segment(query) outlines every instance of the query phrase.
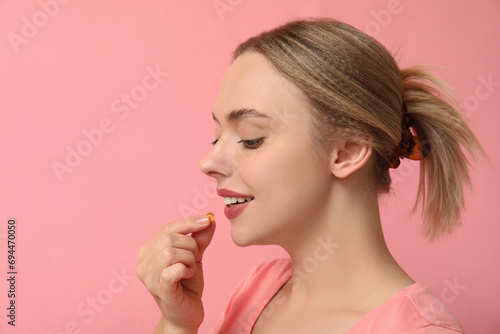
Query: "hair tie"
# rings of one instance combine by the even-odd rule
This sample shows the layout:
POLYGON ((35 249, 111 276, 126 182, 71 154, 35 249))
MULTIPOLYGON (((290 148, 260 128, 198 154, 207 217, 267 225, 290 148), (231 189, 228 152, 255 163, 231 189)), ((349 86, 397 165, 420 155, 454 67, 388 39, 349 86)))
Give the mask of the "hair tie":
POLYGON ((413 125, 413 121, 411 117, 407 112, 407 108, 405 103, 403 101, 403 106, 402 133, 401 140, 393 151, 394 154, 389 161, 389 168, 397 168, 400 164, 400 158, 407 158, 413 160, 422 160, 429 154, 430 146, 428 142, 419 138, 419 137, 412 134, 409 128, 413 125))

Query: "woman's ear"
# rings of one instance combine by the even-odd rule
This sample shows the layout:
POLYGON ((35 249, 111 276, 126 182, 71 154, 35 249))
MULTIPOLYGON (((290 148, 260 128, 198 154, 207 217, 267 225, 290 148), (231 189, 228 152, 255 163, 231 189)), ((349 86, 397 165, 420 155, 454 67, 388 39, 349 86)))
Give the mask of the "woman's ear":
POLYGON ((350 175, 365 165, 369 160, 372 153, 372 148, 369 144, 350 140, 347 138, 339 138, 332 147, 330 167, 332 173, 339 178, 344 178, 350 175))

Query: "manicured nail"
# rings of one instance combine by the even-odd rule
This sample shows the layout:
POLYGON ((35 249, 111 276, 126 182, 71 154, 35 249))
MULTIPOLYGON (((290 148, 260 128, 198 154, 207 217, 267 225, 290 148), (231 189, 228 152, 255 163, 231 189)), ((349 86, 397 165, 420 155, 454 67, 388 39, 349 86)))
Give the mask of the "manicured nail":
POLYGON ((195 221, 196 223, 204 225, 209 223, 210 222, 210 218, 209 217, 205 215, 206 216, 200 216, 195 218, 195 221))

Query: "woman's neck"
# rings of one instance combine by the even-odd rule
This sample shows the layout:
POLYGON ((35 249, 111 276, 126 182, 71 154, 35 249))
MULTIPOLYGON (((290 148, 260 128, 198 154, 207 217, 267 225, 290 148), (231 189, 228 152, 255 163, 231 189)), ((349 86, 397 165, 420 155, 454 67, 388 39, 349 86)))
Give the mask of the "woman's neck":
POLYGON ((347 186, 336 190, 336 196, 326 203, 324 212, 314 214, 306 224, 308 228, 298 232, 297 241, 284 246, 285 250, 289 253, 292 261, 292 277, 286 288, 289 301, 305 307, 331 307, 341 309, 352 309, 360 312, 369 311, 402 289, 414 283, 397 263, 390 253, 385 242, 382 230, 376 193, 372 197, 365 191, 355 192, 352 187, 347 186))

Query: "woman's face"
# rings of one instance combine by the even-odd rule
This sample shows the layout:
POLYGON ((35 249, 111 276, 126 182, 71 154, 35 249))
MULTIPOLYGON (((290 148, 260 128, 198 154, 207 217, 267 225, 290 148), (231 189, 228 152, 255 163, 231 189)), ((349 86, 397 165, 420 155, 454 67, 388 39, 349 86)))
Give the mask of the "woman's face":
POLYGON ((217 179, 218 189, 226 189, 242 194, 247 194, 254 198, 238 216, 230 219, 232 240, 238 245, 245 246, 256 244, 276 244, 280 245, 293 244, 294 240, 314 231, 313 222, 324 213, 330 193, 330 187, 333 177, 327 165, 321 163, 314 153, 315 148, 310 140, 310 107, 299 90, 279 75, 264 56, 254 52, 247 52, 238 57, 231 65, 223 78, 216 101, 213 114, 216 126, 215 137, 217 141, 213 149, 200 161, 200 169, 206 174, 217 179), (244 109, 257 111, 266 117, 258 117, 248 113, 229 122, 226 117, 235 111, 244 109))

